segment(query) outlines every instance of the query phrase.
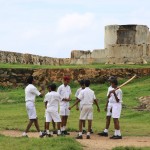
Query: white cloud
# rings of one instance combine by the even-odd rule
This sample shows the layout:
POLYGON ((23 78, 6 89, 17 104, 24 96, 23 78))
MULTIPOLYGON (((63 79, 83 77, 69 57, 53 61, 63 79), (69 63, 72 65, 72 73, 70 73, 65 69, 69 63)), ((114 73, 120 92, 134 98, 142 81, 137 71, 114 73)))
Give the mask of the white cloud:
POLYGON ((58 32, 62 32, 63 33, 71 31, 82 30, 84 30, 93 26, 94 24, 95 18, 94 14, 90 13, 78 14, 80 13, 71 13, 73 14, 68 14, 64 16, 59 20, 58 25, 58 32))

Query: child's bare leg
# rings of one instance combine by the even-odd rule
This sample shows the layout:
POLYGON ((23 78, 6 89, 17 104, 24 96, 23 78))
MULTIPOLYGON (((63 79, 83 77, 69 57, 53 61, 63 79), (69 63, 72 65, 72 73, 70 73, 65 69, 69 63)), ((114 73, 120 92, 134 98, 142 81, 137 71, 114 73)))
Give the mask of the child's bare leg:
POLYGON ((56 125, 54 121, 52 119, 53 130, 56 130, 56 125))
POLYGON ((46 131, 46 121, 44 124, 44 131, 46 131))
POLYGON ((58 132, 57 130, 57 135, 60 135, 61 133, 60 129, 61 123, 62 122, 58 122, 57 124, 57 128, 58 132))
POLYGON ((49 135, 50 134, 49 129, 49 124, 51 123, 47 122, 46 123, 46 133, 49 135))
POLYGON ((64 116, 61 116, 61 131, 64 131, 64 127, 63 129, 64 125, 64 116))
POLYGON ((39 124, 38 123, 38 119, 34 119, 34 124, 38 132, 40 132, 39 124))
POLYGON ((88 132, 90 133, 92 125, 92 120, 88 120, 88 132))
POLYGON ((25 131, 27 133, 32 125, 34 121, 34 119, 30 119, 25 131))
POLYGON ((64 124, 65 127, 67 124, 67 122, 68 116, 63 116, 65 117, 64 121, 65 119, 64 124))
POLYGON ((111 118, 111 116, 106 116, 106 128, 104 129, 109 129, 111 118))
POLYGON ((83 133, 82 132, 83 120, 79 120, 79 132, 83 133))
POLYGON ((57 125, 57 129, 60 130, 60 128, 61 122, 58 122, 57 125))
POLYGON ((64 130, 66 130, 66 128, 68 116, 64 116, 64 130))
POLYGON ((46 130, 49 130, 49 124, 51 123, 47 122, 46 123, 46 130))
POLYGON ((83 129, 85 129, 85 122, 87 121, 83 120, 83 129))
POLYGON ((115 131, 114 135, 117 136, 121 136, 120 127, 119 123, 119 119, 118 118, 114 118, 114 125, 115 131))
POLYGON ((114 118, 114 127, 116 130, 120 130, 119 122, 118 118, 114 118))

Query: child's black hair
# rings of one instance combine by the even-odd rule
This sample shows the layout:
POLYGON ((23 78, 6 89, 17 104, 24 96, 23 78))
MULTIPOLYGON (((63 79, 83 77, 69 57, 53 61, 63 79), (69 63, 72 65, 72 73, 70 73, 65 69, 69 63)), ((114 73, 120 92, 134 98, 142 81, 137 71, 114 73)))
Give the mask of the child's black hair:
POLYGON ((84 83, 86 87, 89 87, 90 85, 90 80, 85 80, 84 83))
POLYGON ((84 80, 80 80, 79 83, 82 87, 85 83, 85 81, 84 80))
POLYGON ((29 76, 27 79, 27 83, 30 84, 32 84, 33 80, 33 76, 29 76))
POLYGON ((113 83, 114 83, 117 87, 118 83, 117 79, 115 79, 110 82, 113 83))
POLYGON ((48 89, 51 88, 51 84, 50 83, 47 87, 48 89))
POLYGON ((56 91, 57 86, 56 85, 55 83, 54 83, 50 85, 51 91, 56 91))

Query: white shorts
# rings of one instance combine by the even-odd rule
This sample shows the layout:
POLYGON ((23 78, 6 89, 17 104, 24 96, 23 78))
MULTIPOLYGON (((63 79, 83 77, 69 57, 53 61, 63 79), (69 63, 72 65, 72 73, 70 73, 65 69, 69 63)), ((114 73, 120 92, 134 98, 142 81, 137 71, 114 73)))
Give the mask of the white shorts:
POLYGON ((52 120, 55 122, 61 122, 61 119, 59 115, 58 111, 53 111, 49 112, 51 111, 46 111, 46 122, 52 122, 52 120))
POLYGON ((108 103, 106 116, 112 116, 112 112, 111 111, 112 107, 112 103, 108 103))
POLYGON ((93 109, 92 105, 83 105, 82 109, 80 113, 80 118, 78 119, 83 120, 87 120, 85 119, 89 120, 93 120, 93 109))
POLYGON ((120 118, 122 108, 122 104, 120 103, 113 103, 112 108, 112 118, 120 118))
POLYGON ((69 116, 70 114, 70 110, 67 108, 70 106, 63 107, 65 106, 60 106, 60 113, 59 111, 60 116, 69 116))
POLYGON ((28 101, 27 103, 26 101, 26 108, 29 119, 36 119, 37 118, 35 106, 33 102, 28 101))

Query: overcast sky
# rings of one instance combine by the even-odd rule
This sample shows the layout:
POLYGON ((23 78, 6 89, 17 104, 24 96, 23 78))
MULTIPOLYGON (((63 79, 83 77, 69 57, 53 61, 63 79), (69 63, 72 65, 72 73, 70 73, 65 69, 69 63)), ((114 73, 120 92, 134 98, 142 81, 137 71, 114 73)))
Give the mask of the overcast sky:
POLYGON ((35 54, 44 56, 57 57, 70 57, 71 50, 87 50, 100 49, 104 48, 104 26, 112 24, 141 24, 146 25, 150 28, 150 0, 86 0, 0 0, 0 50, 11 51, 35 54))

